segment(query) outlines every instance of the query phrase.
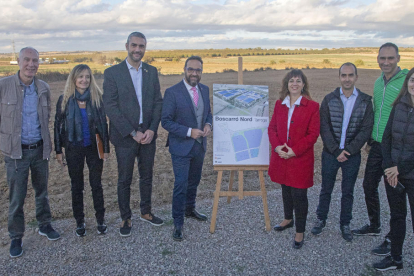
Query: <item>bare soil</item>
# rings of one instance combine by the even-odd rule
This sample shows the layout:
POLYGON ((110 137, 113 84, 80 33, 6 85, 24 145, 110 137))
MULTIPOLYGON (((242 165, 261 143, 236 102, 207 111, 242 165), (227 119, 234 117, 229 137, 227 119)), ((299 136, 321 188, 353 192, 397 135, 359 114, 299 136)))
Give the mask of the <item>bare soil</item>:
MULTIPOLYGON (((158 133, 157 148, 155 161, 153 185, 153 206, 157 206, 171 202, 174 178, 170 155, 165 145, 167 136, 167 132, 160 125, 158 133)), ((49 194, 50 203, 54 219, 72 217, 70 179, 66 168, 62 169, 56 161, 54 152, 52 153, 50 161, 49 194)), ((311 94, 314 100, 320 103, 325 95, 339 86, 338 69, 305 69, 304 71, 309 81, 311 94)), ((284 70, 269 70, 258 72, 244 72, 244 84, 259 85, 268 85, 270 98, 270 114, 273 113, 274 104, 278 97, 282 79, 288 71, 284 70)), ((104 193, 106 211, 118 211, 117 196, 117 164, 113 148, 111 148, 111 157, 104 165, 102 180, 104 193)), ((202 178, 199 188, 199 197, 206 198, 213 198, 217 174, 213 169, 212 158, 212 140, 211 135, 208 140, 209 145, 204 164, 202 178)), ((3 240, 3 245, 8 244, 5 240, 7 234, 8 188, 3 158, 0 158, 0 234, 3 240)), ((379 70, 363 70, 358 70, 359 76, 357 87, 368 94, 372 95, 373 84, 380 74, 379 70)), ((237 73, 229 73, 203 74, 202 83, 207 84, 212 92, 213 83, 237 83, 237 73)), ((25 213, 26 223, 35 224, 34 192, 30 184, 25 205, 25 213)), ((94 213, 91 194, 88 182, 88 171, 85 167, 85 215, 90 218, 94 217, 94 213)), ((315 147, 315 176, 314 181, 318 186, 321 181, 320 170, 320 162, 322 146, 320 138, 315 147)), ((139 209, 139 198, 138 175, 136 169, 132 186, 131 207, 135 210, 139 209)), ((162 93, 169 87, 182 80, 183 75, 160 76, 162 93)), ((50 83, 53 107, 55 107, 59 95, 63 92, 65 81, 50 83)), ((245 189, 258 189, 258 178, 256 172, 245 172, 245 189)), ((271 182, 268 176, 266 176, 266 186, 269 191, 279 187, 271 182)), ((359 177, 363 177, 366 157, 364 153, 359 177)), ((53 108, 52 117, 49 127, 53 136, 54 108, 53 108)), ((229 175, 225 174, 224 182, 228 179, 229 175)), ((103 80, 99 80, 99 85, 102 85, 103 80)))

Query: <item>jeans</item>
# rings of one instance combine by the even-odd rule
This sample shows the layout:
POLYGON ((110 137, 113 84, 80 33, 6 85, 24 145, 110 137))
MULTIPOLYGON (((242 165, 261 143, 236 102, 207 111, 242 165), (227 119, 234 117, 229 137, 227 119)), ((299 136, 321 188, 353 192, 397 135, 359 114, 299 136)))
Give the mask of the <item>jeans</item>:
POLYGON ((43 145, 35 149, 22 149, 22 159, 15 159, 5 156, 5 164, 7 175, 7 180, 9 188, 9 199, 8 228, 10 239, 18 239, 23 237, 25 229, 25 224, 23 207, 27 192, 29 169, 31 173, 32 184, 35 194, 36 216, 39 227, 45 226, 51 223, 51 213, 49 204, 47 187, 49 174, 48 159, 43 159, 43 145))
MULTIPOLYGON (((383 161, 381 145, 379 142, 374 141, 371 146, 366 165, 365 173, 363 183, 366 204, 371 227, 376 228, 380 228, 381 224, 380 219, 380 204, 378 190, 379 183, 384 173, 382 166, 382 161, 383 161)), ((389 186, 387 181, 384 177, 384 182, 385 186, 389 186)), ((389 238, 390 232, 386 236, 386 238, 389 238)))
POLYGON ((187 156, 183 156, 171 155, 175 179, 173 192, 172 213, 174 224, 177 227, 182 226, 184 222, 185 209, 194 209, 196 200, 197 188, 201 179, 202 168, 205 154, 203 145, 195 141, 191 150, 187 156))
POLYGON ((413 211, 414 199, 414 180, 402 180, 401 178, 400 182, 405 186, 405 190, 401 193, 386 183, 386 191, 391 213, 391 218, 390 223, 391 229, 390 233, 391 247, 391 255, 397 258, 402 255, 402 250, 406 232, 407 201, 406 199, 408 194, 408 196, 411 208, 413 211))
POLYGON ((135 161, 136 158, 138 162, 140 198, 141 196, 140 204, 141 214, 143 215, 151 213, 151 200, 152 190, 153 170, 156 147, 155 141, 151 141, 153 143, 144 145, 136 143, 131 148, 115 147, 118 166, 118 184, 117 188, 118 194, 118 202, 122 220, 126 220, 132 218, 132 213, 130 207, 131 186, 135 161))
POLYGON ((308 211, 308 200, 307 193, 308 189, 300 189, 288 186, 281 184, 282 190, 282 194, 284 210, 284 219, 289 220, 293 219, 293 211, 295 211, 295 215, 296 233, 304 233, 306 228, 306 223, 308 211))
POLYGON ((84 205, 83 201, 84 181, 84 174, 83 174, 85 159, 89 170, 89 180, 92 191, 92 194, 96 218, 99 223, 103 222, 105 213, 103 192, 101 179, 103 168, 103 160, 99 158, 98 152, 95 144, 85 147, 78 145, 69 144, 66 150, 66 156, 69 174, 71 179, 72 203, 73 214, 77 224, 84 222, 84 205))
POLYGON ((331 200, 331 196, 336 179, 336 175, 340 167, 342 170, 342 183, 341 187, 342 193, 341 202, 340 225, 349 225, 352 218, 352 212, 354 196, 353 193, 361 161, 361 153, 348 157, 348 160, 344 162, 340 162, 331 154, 324 150, 322 153, 322 185, 319 200, 319 204, 316 212, 319 220, 326 220, 328 215, 331 200))

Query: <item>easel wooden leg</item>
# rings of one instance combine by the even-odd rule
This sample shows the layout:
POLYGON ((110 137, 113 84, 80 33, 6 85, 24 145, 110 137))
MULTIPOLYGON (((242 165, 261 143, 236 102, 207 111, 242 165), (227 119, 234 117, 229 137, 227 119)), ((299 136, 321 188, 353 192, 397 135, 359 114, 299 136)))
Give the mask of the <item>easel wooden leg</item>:
MULTIPOLYGON (((234 178, 235 174, 235 171, 232 170, 230 174, 230 178, 228 191, 232 191, 234 178)), ((230 203, 231 202, 231 198, 233 197, 229 196, 227 198, 227 203, 230 203)))
POLYGON ((264 171, 258 171, 259 176, 263 202, 264 214, 265 220, 266 230, 269 231, 271 230, 269 212, 268 212, 267 193, 265 187, 263 172, 264 171))
POLYGON ((243 199, 244 194, 242 193, 244 193, 243 180, 243 172, 244 171, 240 170, 238 172, 238 180, 239 192, 238 190, 239 194, 239 199, 243 199))
POLYGON ((217 215, 219 200, 221 187, 222 177, 223 171, 218 171, 217 183, 216 184, 216 189, 214 193, 214 199, 212 215, 210 229, 210 233, 214 233, 215 229, 217 215))

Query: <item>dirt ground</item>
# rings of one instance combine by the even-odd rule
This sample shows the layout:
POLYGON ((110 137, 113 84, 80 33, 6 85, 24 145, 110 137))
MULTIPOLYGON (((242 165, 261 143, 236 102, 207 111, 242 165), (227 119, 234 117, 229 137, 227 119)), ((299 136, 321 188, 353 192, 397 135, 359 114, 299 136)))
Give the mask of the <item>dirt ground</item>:
MULTIPOLYGON (((165 146, 167 133, 160 125, 158 133, 157 148, 155 161, 153 185, 153 206, 171 202, 174 177, 172 169, 170 154, 165 146)), ((72 217, 71 204, 70 179, 66 168, 62 169, 56 161, 54 152, 52 152, 50 163, 49 196, 52 214, 55 219, 62 218, 72 217)), ((310 84, 310 91, 313 99, 320 103, 325 95, 339 86, 338 69, 305 69, 304 72, 310 84)), ((244 84, 255 85, 269 85, 270 113, 272 115, 275 102, 278 97, 282 79, 288 71, 284 70, 270 70, 258 72, 244 72, 244 84)), ((104 193, 106 211, 118 211, 117 196, 117 164, 115 154, 112 146, 110 159, 105 162, 102 180, 104 193)), ((202 178, 199 188, 199 197, 208 198, 213 198, 217 174, 213 169, 212 158, 212 140, 211 135, 208 140, 209 145, 204 164, 202 178)), ((1 156, 0 161, 0 231, 3 240, 7 234, 8 190, 3 158, 1 156)), ((372 95, 373 86, 376 79, 380 74, 380 70, 372 70, 363 69, 358 70, 359 76, 357 87, 362 91, 372 95)), ((237 73, 218 73, 214 74, 203 74, 202 83, 207 84, 212 92, 213 83, 237 83, 237 73)), ((30 184, 25 205, 25 222, 35 226, 34 192, 30 184)), ((53 131, 54 113, 57 99, 63 90, 65 82, 50 83, 53 108, 50 126, 52 137, 53 131)), ((315 147, 315 184, 319 185, 321 181, 320 170, 320 162, 322 146, 320 137, 315 147)), ((135 210, 139 210, 139 197, 138 176, 136 169, 132 186, 131 207, 135 210)), ((182 80, 183 75, 160 76, 162 93, 169 87, 182 80)), ((258 177, 256 172, 245 172, 245 189, 259 189, 258 177)), ((87 217, 93 217, 94 213, 89 185, 85 184, 85 213, 87 217)), ((271 182, 268 176, 266 176, 266 186, 269 191, 279 187, 271 182)), ((364 153, 359 177, 363 177, 366 157, 364 153)), ((85 183, 88 183, 88 172, 85 168, 85 183)), ((228 180, 229 174, 224 176, 224 181, 228 180)), ((102 85, 103 80, 99 80, 99 85, 102 85)))

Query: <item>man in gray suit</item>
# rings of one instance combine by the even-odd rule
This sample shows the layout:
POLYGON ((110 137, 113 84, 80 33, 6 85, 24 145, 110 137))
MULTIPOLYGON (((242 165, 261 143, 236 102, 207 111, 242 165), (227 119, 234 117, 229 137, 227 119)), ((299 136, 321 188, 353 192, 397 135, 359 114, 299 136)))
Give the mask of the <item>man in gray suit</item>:
POLYGON ((135 158, 138 160, 139 182, 141 199, 140 203, 141 215, 140 219, 160 227, 164 221, 151 213, 151 202, 153 169, 156 146, 157 131, 161 117, 162 99, 157 69, 141 61, 144 56, 147 42, 145 36, 139 32, 134 32, 129 35, 125 45, 128 55, 124 61, 105 70, 103 87, 104 91, 103 98, 106 113, 110 121, 109 131, 110 135, 110 140, 115 147, 116 156, 118 164, 118 200, 122 221, 120 232, 120 236, 130 236, 132 227, 130 203, 130 188, 132 180, 135 158))

